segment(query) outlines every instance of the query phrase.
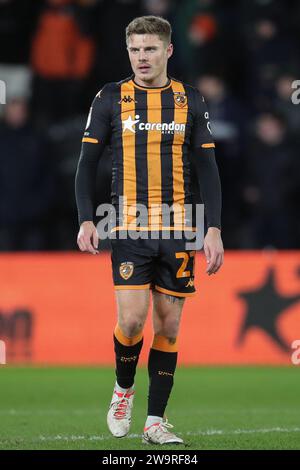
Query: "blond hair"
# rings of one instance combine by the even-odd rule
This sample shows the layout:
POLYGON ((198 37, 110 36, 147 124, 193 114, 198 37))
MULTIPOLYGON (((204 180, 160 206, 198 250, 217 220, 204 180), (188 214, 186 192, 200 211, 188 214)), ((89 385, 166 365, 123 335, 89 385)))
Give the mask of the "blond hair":
POLYGON ((132 34, 149 34, 158 35, 160 39, 170 45, 171 39, 172 29, 170 23, 165 19, 159 16, 149 15, 147 16, 142 16, 136 18, 130 22, 126 29, 126 43, 128 44, 129 39, 132 34))

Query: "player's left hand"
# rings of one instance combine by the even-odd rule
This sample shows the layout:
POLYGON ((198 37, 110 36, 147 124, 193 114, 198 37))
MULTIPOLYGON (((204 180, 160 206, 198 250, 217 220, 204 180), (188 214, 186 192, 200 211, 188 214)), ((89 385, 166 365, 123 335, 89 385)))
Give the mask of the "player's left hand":
POLYGON ((216 274, 222 265, 224 261, 224 250, 222 241, 221 236, 221 232, 218 228, 214 227, 209 227, 206 235, 204 241, 204 250, 208 266, 207 265, 206 273, 209 275, 216 274))

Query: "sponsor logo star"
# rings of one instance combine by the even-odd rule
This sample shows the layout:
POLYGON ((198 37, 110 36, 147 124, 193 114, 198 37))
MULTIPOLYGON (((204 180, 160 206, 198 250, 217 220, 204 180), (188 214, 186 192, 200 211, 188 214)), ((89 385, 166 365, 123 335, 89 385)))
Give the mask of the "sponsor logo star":
POLYGON ((123 132, 125 132, 127 130, 132 131, 130 132, 135 133, 135 127, 134 129, 135 124, 139 121, 139 116, 137 115, 134 117, 136 118, 135 120, 130 116, 125 120, 122 121, 123 125, 123 132))

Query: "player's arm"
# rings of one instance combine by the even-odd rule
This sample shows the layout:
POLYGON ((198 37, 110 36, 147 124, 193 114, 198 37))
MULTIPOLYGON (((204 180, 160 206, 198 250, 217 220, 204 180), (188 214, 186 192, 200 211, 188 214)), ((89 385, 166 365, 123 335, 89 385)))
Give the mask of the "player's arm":
POLYGON ((200 93, 195 91, 195 112, 192 141, 192 156, 201 193, 201 197, 204 204, 208 230, 204 240, 204 250, 208 265, 206 272, 210 275, 217 272, 223 263, 224 257, 224 251, 221 236, 221 187, 219 173, 215 157, 214 144, 211 133, 208 110, 203 98, 200 93))
POLYGON ((102 155, 110 136, 110 132, 111 128, 110 124, 111 120, 110 94, 107 84, 96 96, 93 102, 90 110, 84 135, 82 141, 81 153, 79 158, 75 180, 75 191, 80 229, 76 240, 81 251, 87 251, 94 254, 98 253, 98 244, 99 240, 96 228, 94 224, 96 172, 99 160, 102 155))

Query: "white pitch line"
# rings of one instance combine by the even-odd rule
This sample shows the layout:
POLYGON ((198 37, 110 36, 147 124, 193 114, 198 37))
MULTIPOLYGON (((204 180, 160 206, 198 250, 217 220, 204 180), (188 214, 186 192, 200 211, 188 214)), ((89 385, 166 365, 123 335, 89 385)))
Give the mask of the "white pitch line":
MULTIPOLYGON (((216 435, 221 436, 235 435, 248 434, 268 434, 273 432, 282 433, 295 433, 300 432, 300 427, 288 428, 275 427, 273 428, 251 429, 235 429, 231 431, 226 431, 222 429, 209 429, 205 431, 200 431, 192 432, 188 431, 185 435, 193 437, 202 436, 212 436, 216 435)), ((110 440, 111 436, 72 436, 64 436, 58 435, 53 437, 49 436, 39 436, 39 441, 80 441, 84 440, 91 441, 101 441, 110 440)), ((138 439, 143 436, 140 434, 130 434, 124 439, 138 439)), ((176 433, 182 436, 186 433, 176 433)))
POLYGON ((79 415, 92 414, 97 415, 103 411, 100 408, 96 409, 92 409, 72 409, 68 410, 64 409, 61 410, 57 409, 33 409, 29 410, 21 409, 20 410, 14 409, 4 409, 0 410, 0 415, 23 416, 28 416, 33 415, 31 416, 41 415, 39 416, 48 415, 79 415))
POLYGON ((275 432, 280 433, 296 433, 300 432, 300 427, 288 428, 275 427, 273 428, 249 429, 238 429, 230 431, 218 430, 214 429, 205 431, 189 432, 185 433, 189 436, 197 436, 204 435, 202 436, 221 435, 231 435, 252 434, 261 433, 263 434, 275 432))
MULTIPOLYGON (((196 432, 178 433, 180 435, 184 435, 193 437, 206 436, 212 436, 216 435, 225 436, 232 435, 255 434, 282 433, 300 433, 300 427, 285 428, 277 427, 271 428, 249 429, 238 429, 230 431, 220 429, 200 430, 196 432)), ((67 442, 82 441, 103 441, 110 440, 112 436, 108 435, 93 435, 89 436, 81 435, 61 435, 60 434, 53 436, 49 436, 41 435, 36 438, 30 439, 30 442, 52 442, 63 441, 67 442)), ((130 434, 124 439, 137 439, 141 438, 141 434, 130 434)), ((28 442, 28 440, 15 438, 13 439, 24 442, 28 442)))
MULTIPOLYGON (((91 414, 98 415, 104 412, 102 411, 104 410, 106 414, 106 409, 101 409, 100 407, 93 409, 89 408, 85 409, 69 409, 71 410, 62 409, 0 409, 0 415, 22 416, 39 415, 80 415, 91 414)), ((288 414, 300 414, 300 409, 293 408, 287 409, 282 409, 252 408, 254 409, 249 408, 245 409, 200 409, 194 410, 194 413, 198 415, 205 414, 215 414, 219 415, 230 414, 273 414, 278 412, 288 414)))

